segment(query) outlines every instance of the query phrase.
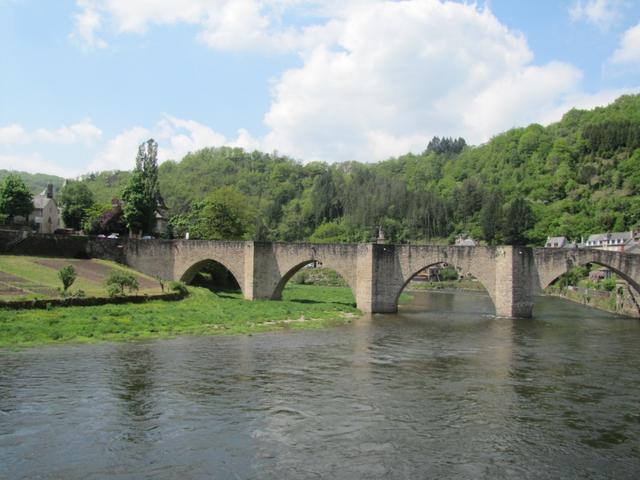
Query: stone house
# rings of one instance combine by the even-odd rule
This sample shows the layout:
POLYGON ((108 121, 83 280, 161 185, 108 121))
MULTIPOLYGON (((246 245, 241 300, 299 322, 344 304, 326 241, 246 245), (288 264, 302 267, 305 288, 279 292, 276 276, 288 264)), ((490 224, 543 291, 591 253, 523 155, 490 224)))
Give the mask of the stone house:
POLYGON ((169 210, 160 194, 159 193, 156 200, 155 219, 155 225, 153 229, 153 233, 158 236, 166 236, 168 229, 169 217, 168 212, 169 210))
POLYGON ((634 238, 634 232, 631 231, 627 232, 617 232, 605 233, 590 235, 584 245, 587 248, 595 248, 610 251, 624 252, 626 248, 630 247, 635 243, 634 238))
POLYGON ((32 222, 37 226, 38 233, 47 234, 54 233, 57 229, 61 227, 60 212, 58 207, 54 198, 53 185, 49 184, 45 190, 41 194, 34 196, 33 200, 34 208, 33 212, 27 217, 27 223, 32 222))

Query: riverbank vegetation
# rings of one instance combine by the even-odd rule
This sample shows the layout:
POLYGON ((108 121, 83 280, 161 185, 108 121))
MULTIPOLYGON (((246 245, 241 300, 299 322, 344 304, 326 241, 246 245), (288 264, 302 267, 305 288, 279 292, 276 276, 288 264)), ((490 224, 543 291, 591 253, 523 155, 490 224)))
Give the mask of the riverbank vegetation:
POLYGON ((170 302, 157 300, 141 304, 114 305, 91 307, 64 307, 45 310, 29 310, 19 311, 0 309, 0 347, 25 347, 45 344, 74 342, 79 343, 173 337, 179 335, 239 334, 291 329, 317 328, 348 323, 351 317, 359 315, 350 289, 343 287, 323 287, 290 284, 284 291, 282 301, 249 301, 242 298, 240 293, 219 292, 215 293, 203 288, 189 287, 189 295, 185 300, 170 302))

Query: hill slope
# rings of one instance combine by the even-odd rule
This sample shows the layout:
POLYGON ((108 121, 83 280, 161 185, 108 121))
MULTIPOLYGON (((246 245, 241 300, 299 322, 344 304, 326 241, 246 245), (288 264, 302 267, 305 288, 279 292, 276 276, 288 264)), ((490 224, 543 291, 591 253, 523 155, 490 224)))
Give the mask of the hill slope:
MULTIPOLYGON (((350 162, 329 165, 322 163, 303 164, 286 157, 225 147, 204 149, 187 155, 179 162, 164 162, 159 169, 160 189, 173 215, 184 213, 222 186, 230 186, 242 194, 252 220, 246 235, 270 240, 371 241, 381 224, 389 239, 396 242, 450 239, 457 233, 466 232, 477 238, 503 242, 514 217, 507 214, 519 198, 533 211, 534 223, 527 226, 526 236, 531 243, 539 244, 549 235, 564 235, 574 238, 600 231, 626 230, 640 225, 640 95, 626 95, 607 106, 588 111, 574 109, 566 113, 560 122, 544 127, 536 124, 503 132, 481 146, 470 147, 458 140, 434 139, 422 154, 410 154, 373 164, 350 162)), ((100 203, 119 196, 129 176, 129 172, 102 172, 84 177, 100 203)), ((32 182, 36 189, 45 184, 43 175, 40 183, 32 182)), ((57 177, 46 176, 46 182, 57 177)))

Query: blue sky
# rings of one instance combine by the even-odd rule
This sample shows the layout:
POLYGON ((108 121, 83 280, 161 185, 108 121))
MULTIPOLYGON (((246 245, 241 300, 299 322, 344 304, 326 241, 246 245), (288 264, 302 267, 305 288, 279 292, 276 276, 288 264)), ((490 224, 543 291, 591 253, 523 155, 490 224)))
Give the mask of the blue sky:
POLYGON ((0 0, 0 168, 73 176, 97 170, 132 168, 137 144, 151 136, 159 140, 161 160, 180 160, 187 152, 208 146, 230 145, 283 153, 304 161, 376 161, 411 151, 421 152, 432 135, 461 136, 476 145, 511 127, 558 120, 563 112, 575 106, 583 109, 608 103, 623 93, 640 93, 640 0, 607 0, 447 2, 436 0, 383 1, 379 0, 157 0, 150 2, 131 0, 0 0))

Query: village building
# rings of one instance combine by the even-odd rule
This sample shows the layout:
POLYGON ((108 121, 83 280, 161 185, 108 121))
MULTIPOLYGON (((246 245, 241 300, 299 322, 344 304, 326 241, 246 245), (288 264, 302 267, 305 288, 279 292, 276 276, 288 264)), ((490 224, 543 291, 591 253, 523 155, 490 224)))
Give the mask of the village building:
POLYGON ((584 245, 587 248, 595 248, 610 251, 625 252, 625 250, 635 244, 634 237, 634 232, 630 231, 628 232, 617 232, 605 233, 590 235, 584 245))
POLYGON ((165 237, 168 232, 169 217, 168 212, 169 210, 160 194, 158 194, 156 199, 155 220, 155 224, 153 228, 153 234, 158 236, 165 237))
POLYGON ((545 243, 545 248, 563 248, 568 242, 567 238, 563 236, 558 236, 560 237, 548 237, 545 243))
POLYGON ((592 281, 597 282, 603 280, 608 279, 612 277, 613 273, 612 271, 605 267, 602 267, 598 269, 590 272, 589 275, 589 279, 592 281))
POLYGON ((556 237, 547 237, 545 244, 545 248, 556 248, 571 249, 576 248, 583 245, 578 245, 574 242, 570 242, 566 237, 562 236, 556 237))
POLYGON ((27 219, 27 223, 32 222, 37 228, 38 233, 47 234, 54 233, 57 229, 61 227, 60 215, 60 211, 54 198, 54 192, 53 185, 49 184, 45 190, 40 194, 33 197, 34 209, 27 219))

